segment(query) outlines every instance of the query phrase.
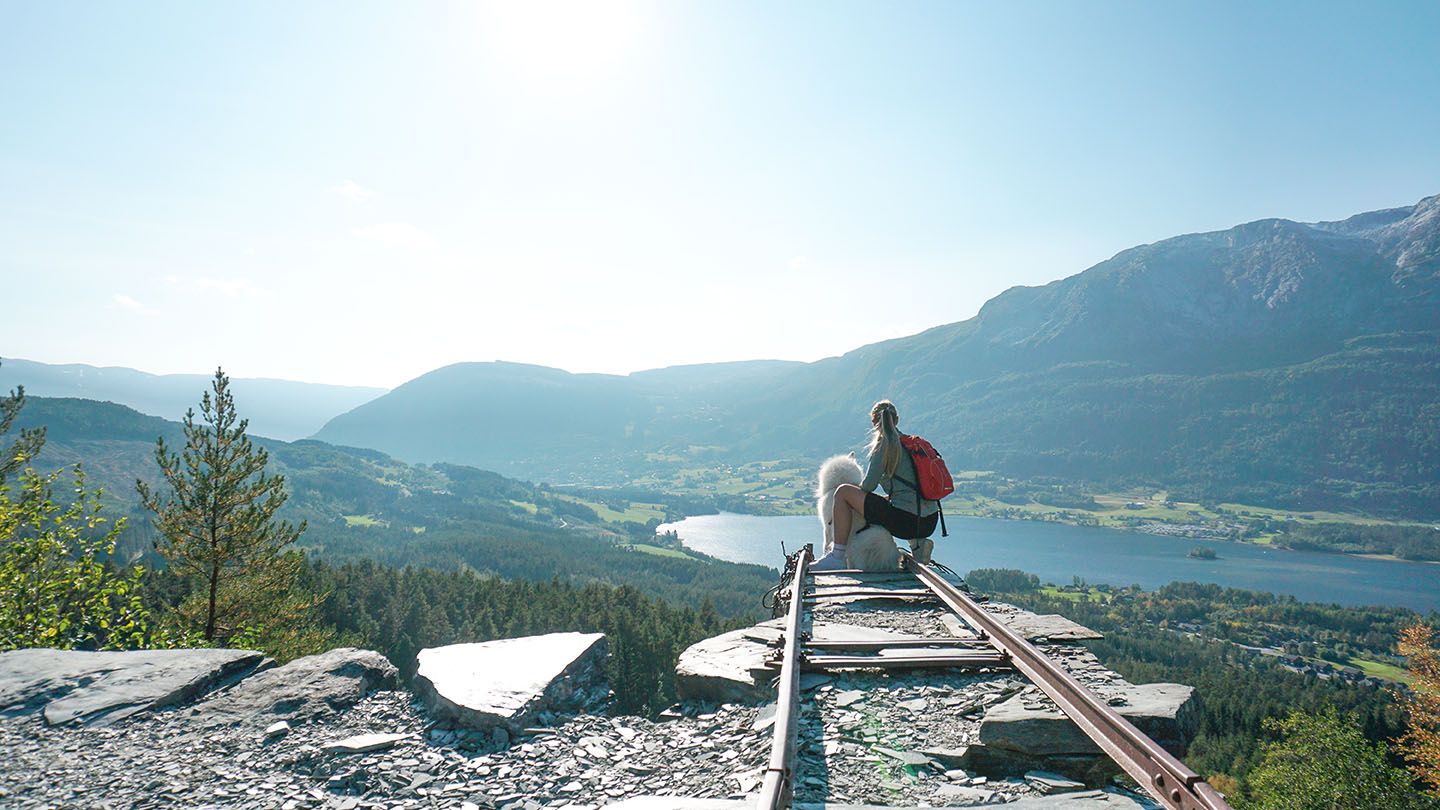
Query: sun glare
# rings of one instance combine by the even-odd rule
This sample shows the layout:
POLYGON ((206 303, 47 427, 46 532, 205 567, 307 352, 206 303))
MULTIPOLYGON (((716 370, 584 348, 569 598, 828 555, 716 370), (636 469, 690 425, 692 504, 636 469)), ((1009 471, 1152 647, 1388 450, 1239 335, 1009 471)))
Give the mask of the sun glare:
POLYGON ((637 3, 614 0, 512 0, 485 4, 482 19, 487 49, 516 80, 532 85, 547 85, 557 90, 583 87, 614 73, 639 44, 643 27, 641 9, 637 3))

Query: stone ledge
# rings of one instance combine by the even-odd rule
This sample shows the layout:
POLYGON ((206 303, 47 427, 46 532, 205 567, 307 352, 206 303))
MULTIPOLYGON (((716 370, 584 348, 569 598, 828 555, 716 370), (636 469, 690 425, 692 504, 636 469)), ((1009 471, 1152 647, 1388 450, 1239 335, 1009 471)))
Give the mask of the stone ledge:
POLYGON ((47 649, 25 649, 0 653, 0 713, 12 715, 41 710, 48 724, 106 724, 137 714, 193 701, 212 691, 228 686, 255 672, 274 666, 274 661, 255 651, 220 649, 196 649, 95 652, 47 649))

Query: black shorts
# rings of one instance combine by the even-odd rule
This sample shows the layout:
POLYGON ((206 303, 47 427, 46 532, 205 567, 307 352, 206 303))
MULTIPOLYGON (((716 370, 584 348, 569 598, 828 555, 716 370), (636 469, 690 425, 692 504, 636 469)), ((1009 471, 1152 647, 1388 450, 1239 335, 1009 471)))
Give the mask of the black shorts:
POLYGON ((912 539, 928 537, 934 532, 938 522, 938 512, 924 517, 918 517, 914 514, 894 507, 888 499, 873 492, 865 494, 864 517, 867 523, 883 526, 897 539, 912 539))

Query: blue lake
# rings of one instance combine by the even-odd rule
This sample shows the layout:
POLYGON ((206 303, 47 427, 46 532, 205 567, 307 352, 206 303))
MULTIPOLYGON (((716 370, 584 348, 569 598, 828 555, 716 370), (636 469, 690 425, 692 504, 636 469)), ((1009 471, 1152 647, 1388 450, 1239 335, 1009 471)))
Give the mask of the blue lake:
MULTIPOLYGON (((935 536, 934 559, 963 574, 978 568, 1015 568, 1038 575, 1042 580, 1068 585, 1076 575, 1092 584, 1139 585, 1149 590, 1174 581, 1192 581, 1293 595, 1301 600, 1354 606, 1371 605, 1403 606, 1423 612, 1440 610, 1440 565, 1308 552, 1295 552, 1239 543, 1202 541, 1220 556, 1215 560, 1188 559, 1187 552, 1202 542, 1126 531, 1030 521, 948 516, 949 537, 935 536)), ((778 567, 783 564, 782 546, 792 552, 809 541, 820 545, 819 523, 813 516, 766 517, 723 513, 693 517, 659 527, 658 531, 675 531, 689 548, 725 560, 778 567)))

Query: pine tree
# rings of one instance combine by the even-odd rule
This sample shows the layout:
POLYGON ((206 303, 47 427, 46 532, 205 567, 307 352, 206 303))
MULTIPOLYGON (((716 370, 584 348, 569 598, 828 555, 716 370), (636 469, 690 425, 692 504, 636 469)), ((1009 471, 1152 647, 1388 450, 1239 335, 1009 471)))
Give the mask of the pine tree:
POLYGON ((137 479, 137 488, 146 507, 155 513, 154 523, 160 537, 155 548, 191 588, 179 609, 182 616, 210 642, 247 643, 286 658, 307 651, 319 641, 311 614, 320 598, 305 593, 298 582, 303 559, 290 547, 305 529, 304 521, 297 527, 274 517, 287 498, 283 476, 267 474, 268 452, 255 446, 246 433, 249 420, 239 419, 224 370, 217 369, 212 386, 201 400, 201 423, 197 423, 193 409, 187 411, 184 421, 185 446, 180 456, 171 452, 163 438, 157 439, 155 458, 171 491, 163 498, 137 479))
MULTIPOLYGON (((8 446, 0 447, 0 485, 9 476, 20 470, 40 452, 45 440, 45 429, 40 427, 23 430, 8 446)), ((8 396, 0 397, 0 437, 5 436, 11 429, 25 401, 24 386, 17 386, 8 396)))

